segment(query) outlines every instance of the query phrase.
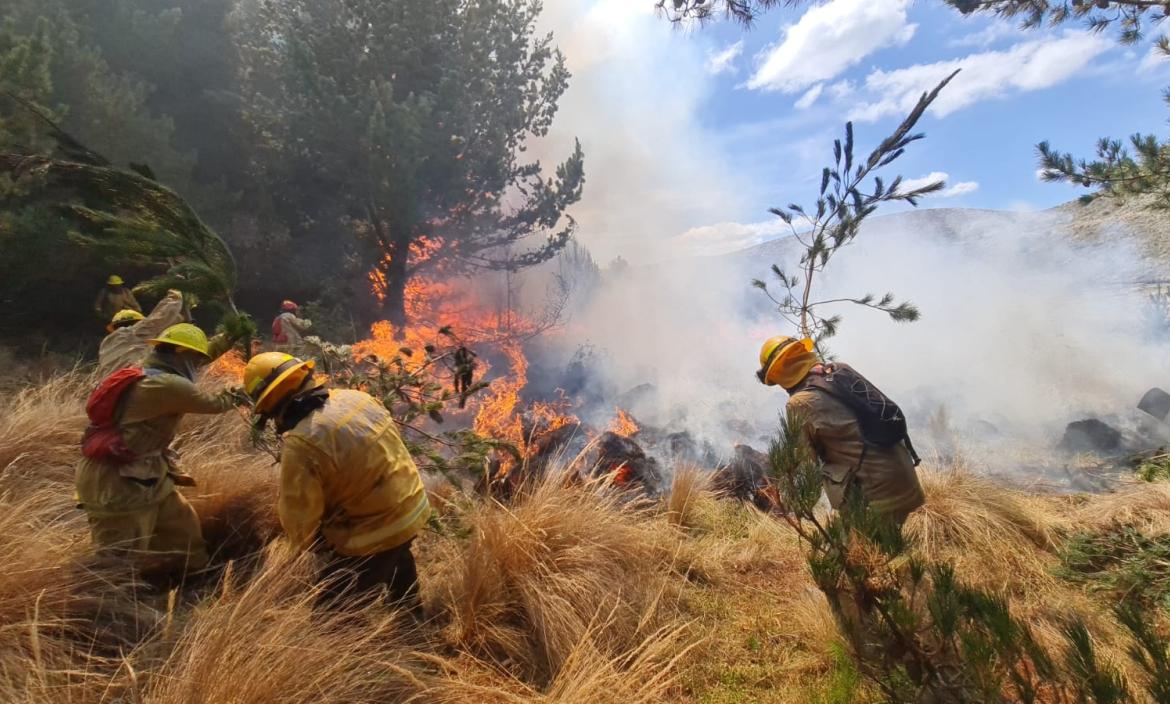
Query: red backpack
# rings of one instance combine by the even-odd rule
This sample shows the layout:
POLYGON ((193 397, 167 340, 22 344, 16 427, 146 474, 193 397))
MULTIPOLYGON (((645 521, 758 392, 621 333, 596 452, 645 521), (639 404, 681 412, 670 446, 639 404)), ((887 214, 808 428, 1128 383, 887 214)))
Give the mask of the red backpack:
POLYGON ((284 334, 282 323, 282 316, 280 314, 274 318, 271 329, 274 343, 283 344, 287 343, 287 339, 284 334))
POLYGON ((82 439, 82 452, 85 457, 97 461, 116 464, 126 464, 135 460, 137 456, 126 444, 121 435, 117 422, 121 403, 127 391, 147 375, 141 367, 127 367, 114 372, 102 380, 87 401, 86 412, 90 422, 82 439))

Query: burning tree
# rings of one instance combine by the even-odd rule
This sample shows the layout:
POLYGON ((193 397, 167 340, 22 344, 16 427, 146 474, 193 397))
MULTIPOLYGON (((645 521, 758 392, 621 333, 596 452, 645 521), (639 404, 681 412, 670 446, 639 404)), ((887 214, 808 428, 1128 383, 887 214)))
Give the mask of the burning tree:
POLYGON ((901 190, 902 176, 895 177, 888 185, 875 172, 889 165, 903 155, 906 147, 925 136, 911 133, 918 121, 948 83, 957 75, 956 71, 920 98, 916 106, 899 126, 863 161, 855 163, 854 153, 855 147, 852 122, 846 124, 845 139, 834 141, 834 164, 823 168, 818 198, 814 209, 808 210, 797 204, 769 210, 790 228, 792 235, 803 249, 798 274, 788 274, 776 264, 771 269, 785 291, 778 297, 772 295, 766 282, 757 279, 752 282, 775 303, 781 316, 798 328, 800 334, 820 342, 836 333, 841 317, 820 315, 819 308, 838 303, 850 303, 880 310, 899 322, 915 321, 919 316, 918 310, 908 302, 896 303, 893 295, 817 300, 813 295, 814 285, 835 254, 856 239, 863 221, 883 203, 900 201, 916 205, 919 198, 942 189, 945 184, 939 181, 906 191, 901 190), (872 175, 874 180, 867 190, 864 184, 872 175))
POLYGON ((357 244, 355 256, 369 274, 388 317, 393 324, 405 323, 407 290, 413 278, 435 272, 450 275, 475 270, 516 270, 549 260, 567 244, 576 225, 566 210, 581 198, 584 176, 580 144, 548 177, 538 160, 524 158, 531 140, 547 135, 569 77, 562 54, 552 46, 552 36, 535 36, 541 4, 534 0, 441 0, 421 4, 402 0, 253 0, 242 5, 234 20, 242 57, 245 109, 268 160, 256 167, 283 190, 307 222, 328 217, 347 229, 357 244))

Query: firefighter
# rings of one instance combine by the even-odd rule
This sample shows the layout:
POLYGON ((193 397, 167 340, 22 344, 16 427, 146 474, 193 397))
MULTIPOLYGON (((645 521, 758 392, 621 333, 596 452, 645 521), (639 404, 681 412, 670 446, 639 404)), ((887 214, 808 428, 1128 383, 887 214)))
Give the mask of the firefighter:
MULTIPOLYGON (((863 437, 858 413, 868 413, 866 408, 851 407, 826 379, 831 377, 833 366, 821 364, 817 358, 812 340, 776 337, 767 341, 761 349, 759 379, 765 385, 782 387, 790 394, 786 409, 803 423, 802 435, 823 464, 824 488, 832 507, 839 510, 850 491, 856 491, 871 508, 901 524, 911 512, 924 504, 925 499, 916 471, 916 457, 907 437, 889 444, 878 444, 863 437)), ((897 410, 894 404, 846 365, 838 365, 866 386, 870 400, 880 398, 887 408, 897 410)))
POLYGON ((421 614, 417 573, 411 545, 431 514, 419 472, 398 432, 394 419, 381 403, 361 390, 327 389, 313 378, 314 363, 278 351, 255 356, 245 368, 244 385, 262 424, 271 421, 283 439, 278 517, 294 551, 315 547, 320 537, 328 559, 322 576, 327 596, 334 601, 343 593, 359 594, 386 589, 393 601, 407 608, 417 619, 421 614))
POLYGON ((201 392, 194 383, 196 371, 229 348, 232 341, 221 335, 210 342, 202 330, 186 322, 169 327, 148 343, 153 349, 140 368, 134 367, 118 370, 104 380, 87 403, 91 424, 83 441, 83 457, 76 470, 75 483, 78 505, 86 511, 93 543, 102 552, 131 556, 150 569, 180 567, 192 571, 204 567, 209 559, 196 512, 176 489, 176 485, 193 486, 193 481, 175 468, 170 447, 181 419, 186 413, 215 414, 229 411, 237 404, 238 392, 226 391, 214 395, 201 392), (97 408, 106 409, 100 419, 94 416, 97 408))
POLYGON ((178 290, 170 290, 146 317, 141 312, 130 309, 124 309, 115 314, 107 327, 108 334, 100 344, 98 356, 98 367, 100 375, 105 376, 120 368, 141 363, 149 351, 149 341, 171 326, 188 320, 182 295, 178 290))
POLYGON ((106 284, 98 294, 94 304, 94 311, 97 316, 104 324, 110 321, 114 315, 123 310, 131 310, 141 313, 142 309, 129 288, 125 286, 125 282, 119 275, 113 274, 108 277, 106 284))
POLYGON ((299 306, 291 300, 284 300, 281 305, 281 310, 273 321, 272 327, 273 341, 278 350, 293 354, 300 353, 303 345, 303 336, 313 324, 310 320, 299 318, 299 306))

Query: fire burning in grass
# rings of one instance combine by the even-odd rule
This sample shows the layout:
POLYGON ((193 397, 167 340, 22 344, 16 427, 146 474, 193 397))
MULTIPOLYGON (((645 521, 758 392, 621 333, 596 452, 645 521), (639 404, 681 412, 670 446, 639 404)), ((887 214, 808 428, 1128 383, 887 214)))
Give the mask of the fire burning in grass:
POLYGON ((639 433, 641 429, 629 413, 625 410, 619 408, 615 417, 608 428, 609 431, 624 437, 631 437, 639 433))

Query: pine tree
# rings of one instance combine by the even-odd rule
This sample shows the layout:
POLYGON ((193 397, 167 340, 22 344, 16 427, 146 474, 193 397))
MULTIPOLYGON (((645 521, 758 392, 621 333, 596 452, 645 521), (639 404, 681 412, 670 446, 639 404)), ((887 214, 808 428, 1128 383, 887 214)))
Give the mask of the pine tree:
POLYGON ((440 270, 449 275, 479 269, 514 270, 547 261, 566 245, 576 225, 566 212, 581 196, 585 173, 580 145, 549 176, 539 161, 524 159, 531 141, 547 134, 570 76, 550 37, 534 34, 542 4, 533 0, 442 0, 420 4, 399 0, 290 0, 284 3, 255 0, 240 5, 234 21, 243 63, 244 93, 248 117, 265 152, 256 165, 265 180, 279 184, 287 203, 310 204, 317 218, 339 203, 331 216, 359 239, 356 255, 375 278, 390 320, 404 322, 405 286, 418 275, 440 270))
POLYGON ((800 4, 804 0, 657 0, 656 9, 673 22, 694 21, 704 22, 721 16, 748 25, 752 24, 759 14, 774 7, 800 4))
POLYGON ((785 223, 803 250, 796 274, 789 274, 777 264, 771 270, 784 291, 776 297, 763 280, 754 280, 753 285, 762 291, 776 304, 778 313, 798 330, 799 335, 815 340, 818 345, 836 333, 841 316, 821 314, 820 308, 841 303, 849 303, 879 310, 900 323, 918 320, 919 311, 909 302, 896 303, 892 293, 879 298, 871 294, 855 298, 817 300, 813 295, 815 284, 834 256, 843 248, 855 240, 862 224, 881 204, 900 201, 915 206, 920 198, 940 190, 946 185, 942 182, 936 182, 903 192, 901 175, 887 184, 876 172, 896 161, 910 144, 925 137, 912 132, 921 117, 956 74, 957 70, 929 92, 923 94, 915 107, 893 133, 880 143, 865 160, 855 162, 853 123, 847 123, 844 140, 834 141, 834 163, 823 168, 816 208, 807 209, 795 203, 769 210, 785 223), (864 184, 872 175, 873 181, 867 190, 864 184))
POLYGON ((1059 25, 1072 20, 1079 20, 1095 31, 1102 31, 1116 25, 1119 29, 1118 40, 1124 44, 1132 44, 1142 40, 1148 28, 1158 25, 1165 19, 1170 8, 1165 2, 1149 0, 944 0, 948 4, 964 14, 980 13, 992 13, 1000 17, 1011 19, 1021 18, 1024 28, 1032 28, 1046 25, 1059 25))

